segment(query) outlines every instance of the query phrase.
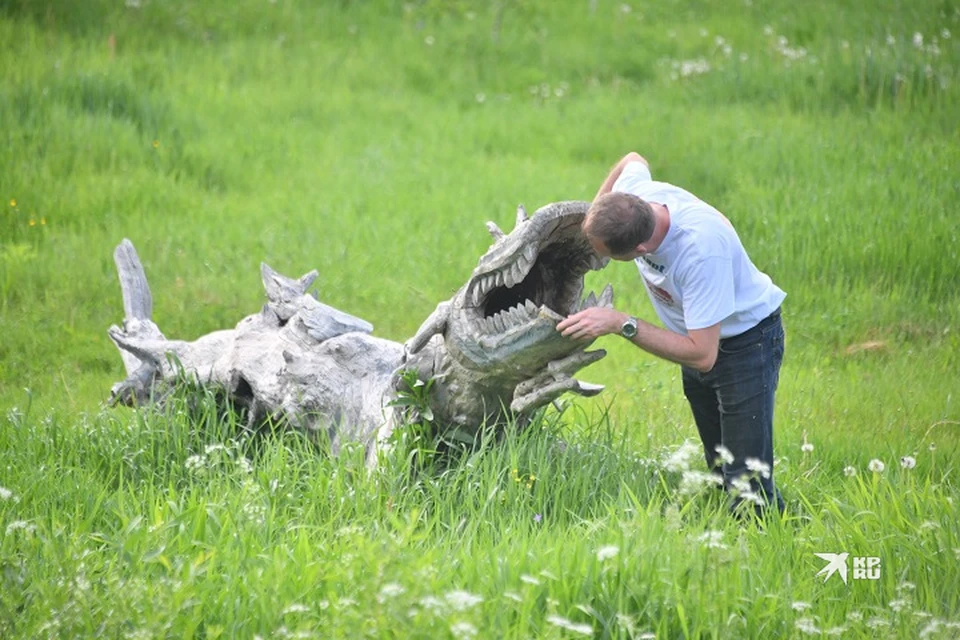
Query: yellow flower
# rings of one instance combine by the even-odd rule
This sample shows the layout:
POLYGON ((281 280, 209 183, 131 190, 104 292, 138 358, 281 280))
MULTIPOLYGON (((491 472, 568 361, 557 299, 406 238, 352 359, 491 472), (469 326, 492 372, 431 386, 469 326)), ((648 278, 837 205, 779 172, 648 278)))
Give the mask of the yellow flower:
POLYGON ((152 144, 154 148, 158 148, 160 147, 160 143, 159 140, 154 140, 152 144))
POLYGON ((11 207, 15 207, 17 206, 17 202, 16 199, 11 199, 10 201, 10 205, 11 207))
POLYGON ((31 226, 31 227, 36 225, 36 223, 35 219, 31 218, 29 221, 29 226, 31 226))

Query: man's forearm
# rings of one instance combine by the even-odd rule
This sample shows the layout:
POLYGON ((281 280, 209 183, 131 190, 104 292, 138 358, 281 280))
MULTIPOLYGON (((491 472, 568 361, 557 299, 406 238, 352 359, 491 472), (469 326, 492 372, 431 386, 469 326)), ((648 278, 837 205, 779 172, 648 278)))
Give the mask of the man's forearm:
POLYGON ((666 329, 661 328, 642 320, 637 320, 637 333, 630 341, 636 346, 654 355, 678 364, 702 371, 710 371, 716 359, 716 353, 704 353, 702 348, 689 336, 682 335, 666 329))

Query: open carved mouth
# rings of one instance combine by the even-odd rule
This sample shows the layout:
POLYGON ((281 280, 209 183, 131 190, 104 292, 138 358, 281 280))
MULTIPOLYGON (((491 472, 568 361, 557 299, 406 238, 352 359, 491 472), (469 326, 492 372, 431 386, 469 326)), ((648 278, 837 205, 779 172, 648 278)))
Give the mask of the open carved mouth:
POLYGON ((466 293, 468 305, 472 307, 474 323, 482 334, 501 334, 516 328, 524 327, 540 318, 549 318, 554 324, 564 317, 583 308, 597 305, 597 298, 593 293, 581 302, 583 279, 587 271, 601 269, 606 263, 592 249, 579 230, 580 217, 571 216, 555 221, 554 229, 539 242, 534 239, 515 252, 512 259, 494 269, 475 275, 466 293))

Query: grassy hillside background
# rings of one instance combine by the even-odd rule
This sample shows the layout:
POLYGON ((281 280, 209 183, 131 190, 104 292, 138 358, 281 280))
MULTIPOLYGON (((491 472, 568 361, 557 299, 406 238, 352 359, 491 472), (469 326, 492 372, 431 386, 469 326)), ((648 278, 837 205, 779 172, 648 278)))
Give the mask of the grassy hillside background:
MULTIPOLYGON (((499 2, 89 1, 0 0, 0 408, 0 636, 39 637, 439 636, 766 637, 837 631, 848 637, 955 637, 960 616, 960 530, 956 523, 960 356, 960 227, 956 207, 960 190, 960 6, 953 2, 639 2, 503 0, 499 2), (778 473, 791 516, 761 531, 730 521, 717 497, 684 495, 663 458, 695 432, 674 367, 609 338, 609 356, 579 376, 608 386, 598 401, 578 401, 564 416, 546 416, 544 429, 486 448, 443 473, 410 476, 400 464, 368 477, 353 457, 330 461, 290 436, 250 443, 212 413, 203 421, 100 410, 111 384, 123 377, 120 360, 104 330, 123 316, 111 249, 126 236, 137 246, 154 293, 154 318, 167 336, 189 339, 232 324, 261 307, 260 260, 291 276, 318 268, 320 300, 371 321, 382 338, 406 340, 434 307, 463 283, 490 241, 482 222, 511 226, 516 205, 591 198, 612 163, 630 149, 649 157, 655 177, 683 185, 730 217, 756 263, 785 289, 788 343, 777 408, 778 473), (884 560, 881 582, 822 583, 816 552, 843 551, 884 560), (550 444, 558 436, 578 445, 561 456, 550 444), (886 463, 882 474, 866 468, 873 458, 886 463)), ((621 263, 588 278, 595 290, 612 281, 620 308, 654 319, 634 270, 621 263)))

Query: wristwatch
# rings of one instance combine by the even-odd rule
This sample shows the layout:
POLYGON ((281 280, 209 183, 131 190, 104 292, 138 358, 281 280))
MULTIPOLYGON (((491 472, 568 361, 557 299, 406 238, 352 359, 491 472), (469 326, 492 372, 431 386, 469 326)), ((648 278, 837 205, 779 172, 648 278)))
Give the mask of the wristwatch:
POLYGON ((631 339, 637 334, 638 326, 638 321, 636 317, 629 317, 622 325, 620 329, 620 333, 624 338, 631 339))

